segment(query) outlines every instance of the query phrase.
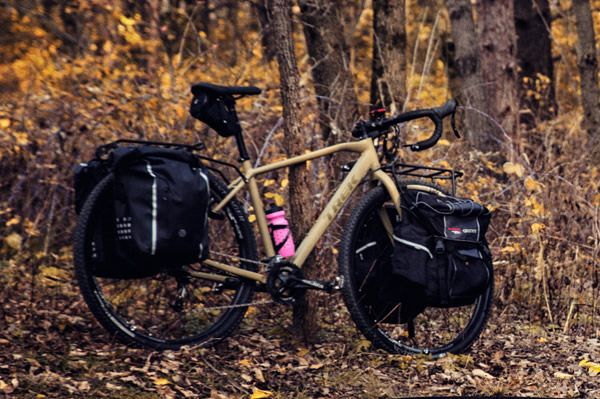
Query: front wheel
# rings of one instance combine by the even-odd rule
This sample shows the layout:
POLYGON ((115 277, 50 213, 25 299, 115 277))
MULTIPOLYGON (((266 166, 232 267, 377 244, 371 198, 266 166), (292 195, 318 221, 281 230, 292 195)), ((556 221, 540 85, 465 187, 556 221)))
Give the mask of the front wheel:
MULTIPOLYGON (((106 205, 112 200, 112 175, 108 175, 92 191, 86 201, 79 216, 75 232, 74 256, 76 277, 82 294, 93 315, 107 331, 124 342, 154 349, 177 349, 185 345, 212 344, 229 335, 241 322, 254 291, 254 283, 235 278, 223 272, 207 267, 205 262, 174 268, 165 267, 160 273, 140 278, 109 278, 98 270, 116 265, 118 259, 111 259, 107 251, 104 255, 104 260, 99 263, 98 247, 108 244, 106 220, 114 220, 110 215, 111 207, 106 205), (103 239, 98 232, 104 228, 103 239)), ((233 199, 217 214, 210 212, 208 223, 210 252, 209 260, 220 262, 250 270, 256 268, 257 252, 253 234, 242 206, 233 199)), ((211 205, 223 199, 228 191, 225 185, 214 176, 210 175, 211 205)))
MULTIPOLYGON (((428 307, 413 320, 411 325, 401 318, 401 303, 381 300, 378 290, 399 288, 388 286, 394 284, 391 274, 391 264, 393 244, 381 219, 391 222, 392 226, 398 223, 400 219, 385 189, 381 185, 368 193, 352 212, 346 224, 340 248, 338 263, 344 282, 342 289, 343 298, 353 320, 359 329, 375 346, 391 353, 424 354, 441 357, 448 353, 459 353, 468 349, 479 336, 486 324, 491 310, 493 297, 493 274, 487 290, 478 297, 474 304, 459 307, 445 308, 428 307)), ((401 186, 436 194, 446 195, 442 189, 432 184, 414 181, 403 181, 401 186)))

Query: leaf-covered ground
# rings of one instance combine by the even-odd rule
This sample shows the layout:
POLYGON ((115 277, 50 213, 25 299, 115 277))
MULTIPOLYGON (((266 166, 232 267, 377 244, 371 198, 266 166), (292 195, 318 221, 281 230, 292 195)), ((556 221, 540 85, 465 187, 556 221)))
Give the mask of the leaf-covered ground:
POLYGON ((43 297, 27 289, 6 299, 1 306, 0 359, 0 390, 10 397, 37 398, 51 397, 174 398, 186 397, 215 398, 356 398, 390 398, 424 396, 511 396, 600 398, 600 341, 596 338, 565 335, 558 326, 544 326, 529 320, 519 320, 518 311, 495 312, 487 329, 469 353, 436 360, 387 354, 375 351, 356 331, 337 294, 323 300, 321 324, 321 343, 309 349, 291 340, 289 330, 291 316, 288 308, 278 307, 253 312, 234 335, 214 348, 190 348, 179 351, 158 352, 127 347, 111 339, 93 319, 76 291, 67 296, 43 297))

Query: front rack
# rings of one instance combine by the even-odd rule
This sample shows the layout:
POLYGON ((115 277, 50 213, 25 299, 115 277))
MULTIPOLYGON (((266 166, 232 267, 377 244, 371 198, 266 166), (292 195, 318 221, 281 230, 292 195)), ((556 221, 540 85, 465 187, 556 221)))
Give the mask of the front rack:
POLYGON ((452 185, 452 195, 456 196, 456 180, 464 175, 463 172, 450 169, 430 167, 415 165, 400 163, 395 163, 395 164, 383 166, 381 169, 385 172, 390 174, 393 176, 398 176, 398 175, 415 177, 433 180, 450 180, 452 185))

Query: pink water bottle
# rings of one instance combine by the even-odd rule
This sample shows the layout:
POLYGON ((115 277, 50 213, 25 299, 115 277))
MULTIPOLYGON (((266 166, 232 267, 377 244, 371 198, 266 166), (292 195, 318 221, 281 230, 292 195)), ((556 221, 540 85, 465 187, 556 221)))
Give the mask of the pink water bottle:
POLYGON ((289 257, 295 254, 295 247, 289 224, 285 217, 285 211, 280 207, 273 204, 265 213, 266 218, 268 222, 269 231, 272 237, 276 252, 283 257, 289 257))

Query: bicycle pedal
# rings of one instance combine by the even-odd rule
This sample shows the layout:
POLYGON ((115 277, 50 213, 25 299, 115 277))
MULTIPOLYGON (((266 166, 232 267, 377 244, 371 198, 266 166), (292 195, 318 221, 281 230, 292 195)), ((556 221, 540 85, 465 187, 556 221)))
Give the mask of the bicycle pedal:
POLYGON ((216 293, 218 294, 222 293, 225 287, 225 284, 221 283, 215 283, 212 288, 211 291, 212 293, 216 293))
POLYGON ((335 283, 332 284, 332 290, 334 291, 338 291, 342 289, 344 285, 344 276, 342 275, 335 277, 335 283))

